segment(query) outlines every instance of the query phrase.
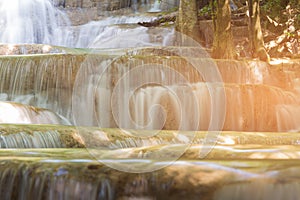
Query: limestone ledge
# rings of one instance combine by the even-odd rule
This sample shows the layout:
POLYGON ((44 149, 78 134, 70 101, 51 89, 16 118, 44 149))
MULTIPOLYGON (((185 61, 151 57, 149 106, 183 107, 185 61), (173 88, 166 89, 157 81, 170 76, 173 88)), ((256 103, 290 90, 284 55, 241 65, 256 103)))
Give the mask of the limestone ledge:
MULTIPOLYGON (((195 159, 199 158, 198 152, 208 135, 216 135, 216 141, 209 144, 216 145, 212 148, 212 152, 208 155, 208 158, 220 158, 224 159, 229 158, 250 158, 250 154, 259 152, 259 149, 277 149, 278 153, 291 152, 298 152, 300 143, 298 134, 294 133, 276 132, 245 132, 223 131, 218 132, 196 131, 187 131, 165 130, 158 131, 144 130, 135 130, 127 129, 90 127, 78 126, 48 125, 36 125, 0 124, 0 133, 2 140, 9 136, 20 133, 31 135, 38 132, 42 134, 48 131, 54 131, 59 134, 63 145, 62 147, 69 148, 97 148, 102 147, 104 152, 109 153, 104 149, 111 150, 121 148, 137 148, 136 152, 141 151, 144 147, 144 151, 154 151, 158 150, 163 146, 167 145, 170 150, 173 149, 170 153, 176 153, 176 149, 180 149, 180 145, 191 144, 192 145, 184 156, 191 159, 195 159), (251 152, 250 149, 256 149, 258 152, 251 152), (231 155, 225 158, 222 156, 226 154, 231 155), (283 146, 290 146, 287 148, 280 148, 283 146), (171 146, 175 144, 179 146, 175 147, 171 146), (236 151, 238 148, 240 151, 236 151)), ((272 151, 260 151, 261 155, 267 155, 271 158, 275 156, 276 152, 272 151)), ((287 157, 293 158, 292 154, 286 153, 287 157)))

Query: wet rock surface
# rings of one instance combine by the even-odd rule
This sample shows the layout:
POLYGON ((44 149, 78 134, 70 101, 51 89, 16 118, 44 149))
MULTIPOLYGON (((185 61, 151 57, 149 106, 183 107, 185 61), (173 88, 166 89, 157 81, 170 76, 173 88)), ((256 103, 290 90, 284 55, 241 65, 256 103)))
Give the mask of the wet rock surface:
POLYGON ((0 55, 19 55, 38 54, 58 54, 65 53, 65 52, 62 47, 55 47, 50 45, 38 44, 0 44, 0 55))

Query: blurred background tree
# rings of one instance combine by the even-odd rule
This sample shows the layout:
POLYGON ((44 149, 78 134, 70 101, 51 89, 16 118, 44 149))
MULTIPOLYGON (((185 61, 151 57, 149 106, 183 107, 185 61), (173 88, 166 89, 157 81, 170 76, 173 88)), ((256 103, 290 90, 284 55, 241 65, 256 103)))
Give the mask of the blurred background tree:
MULTIPOLYGON (((233 38, 231 26, 231 11, 229 3, 231 1, 227 0, 216 0, 216 14, 214 18, 213 16, 214 30, 214 35, 212 53, 212 58, 232 59, 236 57, 235 48, 233 42, 233 38)), ((214 7, 214 5, 211 6, 214 7)))
POLYGON ((248 22, 249 31, 249 35, 250 51, 252 57, 257 57, 261 60, 269 62, 270 61, 270 57, 267 52, 264 45, 263 34, 261 28, 260 13, 260 9, 259 0, 248 0, 249 24, 248 22))

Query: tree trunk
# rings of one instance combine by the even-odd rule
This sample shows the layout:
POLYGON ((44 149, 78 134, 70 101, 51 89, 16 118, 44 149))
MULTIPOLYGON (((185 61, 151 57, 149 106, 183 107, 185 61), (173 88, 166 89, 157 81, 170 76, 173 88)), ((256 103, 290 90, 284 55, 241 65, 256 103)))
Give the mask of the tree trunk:
POLYGON ((180 32, 184 34, 193 38, 194 40, 199 41, 199 34, 200 32, 198 24, 198 11, 197 0, 180 0, 179 11, 178 16, 176 21, 176 25, 175 27, 176 31, 180 32))
POLYGON ((263 36, 262 33, 261 29, 260 20, 259 0, 249 0, 248 4, 249 6, 249 32, 250 50, 251 52, 253 57, 257 57, 261 60, 268 62, 270 61, 270 58, 264 46, 263 36))
POLYGON ((236 56, 234 47, 233 40, 231 25, 231 12, 229 4, 229 0, 217 0, 216 17, 215 15, 214 22, 215 26, 214 35, 213 45, 212 56, 213 58, 232 59, 236 56))

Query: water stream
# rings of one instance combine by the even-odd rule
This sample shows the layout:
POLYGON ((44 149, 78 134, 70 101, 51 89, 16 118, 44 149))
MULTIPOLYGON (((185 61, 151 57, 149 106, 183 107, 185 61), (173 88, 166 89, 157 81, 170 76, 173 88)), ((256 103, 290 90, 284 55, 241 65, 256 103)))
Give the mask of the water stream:
POLYGON ((54 7, 50 0, 12 0, 0 2, 0 187, 0 199, 200 199, 297 199, 300 190, 299 185, 299 141, 297 133, 300 128, 300 85, 299 60, 269 64, 253 60, 236 61, 211 59, 207 50, 194 41, 175 32, 172 25, 161 27, 140 27, 137 22, 149 22, 159 17, 161 1, 132 1, 127 15, 100 16, 89 22, 75 25, 61 7, 54 7), (141 12, 140 6, 146 8, 146 13, 141 12))
POLYGON ((72 125, 68 121, 68 120, 61 116, 49 110, 41 108, 37 108, 32 106, 24 105, 16 103, 8 102, 0 102, 0 123, 25 124, 57 124, 72 125))
POLYGON ((59 10, 53 7, 51 1, 37 0, 14 0, 10 1, 0 1, 0 39, 1 43, 12 43, 16 44, 21 43, 31 43, 56 44, 60 44, 65 43, 63 35, 66 34, 61 31, 60 27, 68 25, 69 21, 65 14, 59 10))
MULTIPOLYGON (((98 47, 97 42, 101 44, 101 48, 105 48, 105 45, 101 43, 117 37, 126 37, 127 31, 135 32, 134 36, 143 35, 141 39, 144 43, 142 46, 147 46, 147 44, 151 43, 152 31, 149 32, 147 28, 136 25, 139 22, 148 22, 158 18, 154 15, 131 14, 128 16, 118 16, 106 17, 98 21, 91 21, 85 24, 79 25, 73 25, 66 14, 62 11, 54 6, 49 0, 14 0, 11 2, 0 2, 0 9, 1 13, 0 20, 0 39, 1 43, 9 43, 13 44, 28 43, 47 44, 71 47, 83 48, 90 47, 98 47)), ((160 28, 154 32, 160 33, 161 31, 168 32, 170 28, 160 28)), ((116 48, 117 43, 109 43, 108 48, 116 48)), ((136 46, 135 44, 127 43, 127 45, 121 47, 132 47, 136 46)), ((160 37, 166 37, 165 33, 160 35, 160 37)), ((161 41, 158 45, 164 45, 161 41)), ((132 6, 136 5, 134 2, 132 6)))
MULTIPOLYGON (((274 161, 264 160, 257 160, 249 161, 218 158, 218 162, 206 160, 203 161, 182 159, 173 163, 169 166, 153 173, 142 173, 138 174, 119 171, 110 168, 98 162, 94 161, 86 151, 79 150, 59 149, 47 150, 20 150, 17 154, 10 150, 1 150, 1 179, 0 193, 2 198, 7 199, 18 199, 22 198, 29 199, 33 197, 37 199, 81 199, 85 198, 94 199, 127 199, 132 197, 146 199, 155 199, 166 198, 179 199, 183 198, 192 199, 198 199, 200 195, 210 199, 246 199, 245 194, 249 195, 255 191, 260 190, 252 195, 257 199, 280 199, 284 198, 291 199, 295 199, 299 191, 299 161, 295 160, 285 160, 274 166, 274 161), (11 160, 11 153, 14 153, 14 160, 11 160)), ((152 165, 162 165, 163 163, 158 160, 147 160, 147 166, 152 165)), ((142 164, 137 160, 129 161, 134 165, 142 164)))

